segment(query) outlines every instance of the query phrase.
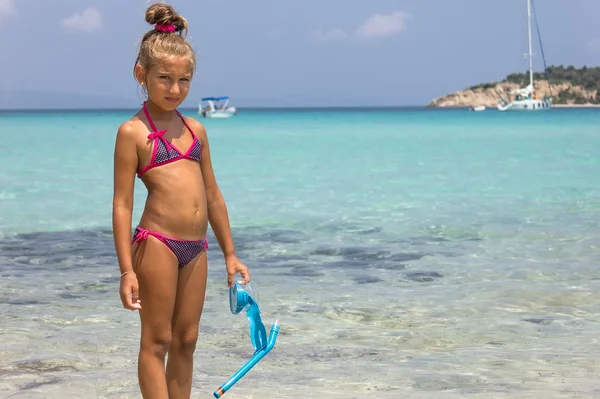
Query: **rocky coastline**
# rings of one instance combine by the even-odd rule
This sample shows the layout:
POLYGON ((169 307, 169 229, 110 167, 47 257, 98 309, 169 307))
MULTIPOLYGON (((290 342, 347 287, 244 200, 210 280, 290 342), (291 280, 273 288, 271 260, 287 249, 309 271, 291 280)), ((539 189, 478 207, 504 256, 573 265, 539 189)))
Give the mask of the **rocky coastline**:
MULTIPOLYGON (((504 82, 498 83, 489 83, 483 84, 436 98, 427 105, 430 107, 474 107, 479 106, 494 107, 497 105, 499 96, 508 99, 510 91, 524 87, 516 83, 504 82)), ((568 82, 550 85, 545 81, 537 81, 535 84, 535 91, 540 99, 546 96, 551 96, 554 100, 553 106, 578 107, 593 106, 600 107, 596 100, 598 96, 598 90, 587 90, 582 86, 578 85, 574 85, 568 82)))

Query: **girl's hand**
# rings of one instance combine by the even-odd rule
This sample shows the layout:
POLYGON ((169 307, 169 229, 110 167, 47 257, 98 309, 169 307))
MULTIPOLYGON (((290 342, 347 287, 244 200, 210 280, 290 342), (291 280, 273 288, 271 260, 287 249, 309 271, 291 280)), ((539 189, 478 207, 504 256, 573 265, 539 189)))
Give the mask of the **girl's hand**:
POLYGON ((250 274, 247 266, 245 266, 235 255, 231 255, 225 258, 226 264, 226 268, 228 276, 227 279, 227 283, 230 288, 233 284, 233 279, 235 274, 240 274, 246 283, 251 282, 250 274))
POLYGON ((139 299, 139 289, 138 284, 137 277, 135 273, 128 273, 121 277, 120 286, 120 297, 124 308, 132 311, 141 309, 141 302, 139 299))

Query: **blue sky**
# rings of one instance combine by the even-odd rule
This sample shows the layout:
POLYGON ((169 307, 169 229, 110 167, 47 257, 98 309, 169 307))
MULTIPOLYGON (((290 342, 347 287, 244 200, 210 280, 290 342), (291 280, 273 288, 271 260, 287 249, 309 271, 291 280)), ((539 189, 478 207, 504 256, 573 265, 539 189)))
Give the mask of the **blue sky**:
MULTIPOLYGON (((511 72, 523 71, 528 67, 522 55, 527 49, 526 0, 252 0, 172 0, 171 4, 188 20, 190 41, 198 53, 198 71, 185 106, 195 107, 200 96, 229 95, 241 106, 349 106, 372 105, 425 105, 435 97, 479 83, 501 79, 511 72)), ((144 20, 144 10, 151 2, 144 0, 0 0, 0 20, 3 32, 0 38, 0 107, 34 100, 84 107, 109 106, 138 106, 141 97, 131 72, 139 39, 150 28, 144 20)), ((536 4, 546 58, 549 64, 600 65, 600 0, 537 0, 536 4)), ((534 61, 537 71, 543 66, 539 55, 534 61)))

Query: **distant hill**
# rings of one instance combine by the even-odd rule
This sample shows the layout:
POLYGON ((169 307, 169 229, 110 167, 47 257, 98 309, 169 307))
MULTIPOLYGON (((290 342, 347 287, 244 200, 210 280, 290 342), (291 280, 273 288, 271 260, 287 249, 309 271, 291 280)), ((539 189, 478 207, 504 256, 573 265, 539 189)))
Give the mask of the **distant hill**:
MULTIPOLYGON (((572 66, 565 67, 561 66, 548 66, 548 74, 549 86, 545 73, 534 72, 535 89, 539 96, 552 96, 555 104, 600 105, 600 67, 588 67, 576 68, 572 66)), ((453 93, 437 98, 430 102, 429 107, 468 107, 478 105, 495 106, 498 98, 498 93, 503 94, 520 87, 525 87, 529 82, 529 72, 523 73, 514 73, 507 76, 503 81, 484 83, 453 93)))

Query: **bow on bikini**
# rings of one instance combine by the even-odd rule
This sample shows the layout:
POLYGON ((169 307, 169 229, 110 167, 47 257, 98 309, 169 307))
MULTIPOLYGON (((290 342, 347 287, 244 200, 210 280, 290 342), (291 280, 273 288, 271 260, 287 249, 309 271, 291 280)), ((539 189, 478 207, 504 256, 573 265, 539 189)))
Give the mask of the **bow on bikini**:
POLYGON ((167 128, 163 130, 157 131, 151 133, 146 137, 150 140, 154 140, 152 139, 158 138, 166 145, 168 150, 174 149, 174 147, 164 138, 164 134, 167 132, 167 128))

